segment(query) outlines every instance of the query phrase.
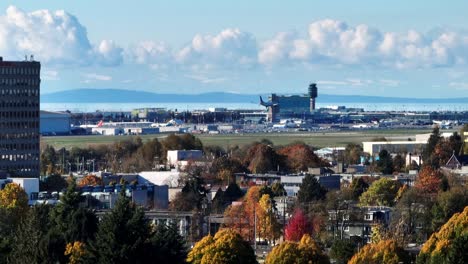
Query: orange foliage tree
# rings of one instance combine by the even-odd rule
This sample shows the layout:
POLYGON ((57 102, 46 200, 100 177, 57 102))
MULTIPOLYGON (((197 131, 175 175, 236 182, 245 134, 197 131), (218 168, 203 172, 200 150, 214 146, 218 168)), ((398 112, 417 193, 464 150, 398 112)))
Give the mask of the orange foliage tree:
POLYGON ((424 166, 420 172, 417 180, 415 184, 415 187, 420 191, 425 194, 435 194, 439 191, 442 180, 442 175, 439 170, 431 168, 430 166, 424 166))
POLYGON ((282 155, 282 156, 286 157, 286 165, 290 171, 295 172, 307 171, 309 167, 316 167, 325 166, 329 165, 322 160, 313 152, 312 148, 307 145, 301 143, 299 144, 295 144, 283 147, 278 150, 278 154, 282 155))
POLYGON ((363 263, 370 264, 379 264, 383 263, 387 264, 410 263, 409 255, 405 252, 403 248, 399 247, 395 241, 391 240, 381 240, 381 242, 368 244, 365 246, 354 255, 348 263, 349 264, 359 264, 363 263))
POLYGON ((427 240, 423 246, 417 259, 417 264, 434 263, 439 263, 443 264, 447 263, 468 263, 467 245, 468 239, 468 207, 465 207, 464 212, 454 214, 440 229, 439 231, 431 235, 431 237, 427 240))
POLYGON ((79 187, 88 186, 99 186, 103 184, 102 179, 94 175, 86 175, 79 183, 79 187))

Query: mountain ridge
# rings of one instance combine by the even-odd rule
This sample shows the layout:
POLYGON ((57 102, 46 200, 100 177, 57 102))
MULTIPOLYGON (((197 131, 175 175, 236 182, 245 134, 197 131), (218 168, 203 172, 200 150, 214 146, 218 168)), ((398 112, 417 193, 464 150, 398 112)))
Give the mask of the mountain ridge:
MULTIPOLYGON (((197 103, 204 102, 233 103, 258 103, 260 95, 266 100, 267 94, 249 94, 221 92, 210 92, 195 94, 157 93, 137 90, 115 89, 75 89, 41 94, 41 103, 115 103, 154 102, 176 103, 177 102, 197 103)), ((373 96, 355 95, 346 95, 318 94, 317 103, 464 103, 468 102, 468 97, 452 98, 418 98, 373 96)))

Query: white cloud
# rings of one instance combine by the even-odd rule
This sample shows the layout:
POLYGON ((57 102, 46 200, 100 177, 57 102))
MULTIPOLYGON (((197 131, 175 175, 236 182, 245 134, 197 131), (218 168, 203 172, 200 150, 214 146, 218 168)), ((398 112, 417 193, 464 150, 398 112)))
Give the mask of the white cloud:
POLYGON ((468 90, 468 82, 451 82, 450 81, 449 86, 453 87, 457 90, 468 90))
MULTIPOLYGON (((468 61, 468 35, 450 31, 443 31, 436 34, 425 34, 412 30, 405 33, 384 32, 363 24, 355 26, 350 26, 344 22, 330 19, 313 22, 309 25, 308 38, 279 38, 277 34, 270 40, 266 40, 258 54, 273 54, 268 58, 288 58, 292 61, 303 63, 317 64, 375 66, 397 68, 449 67, 455 65, 466 65, 468 61)), ((268 66, 282 63, 286 60, 274 59, 262 59, 258 61, 268 66)))
POLYGON ((136 45, 132 46, 129 51, 130 60, 138 64, 144 64, 157 65, 163 63, 170 63, 171 57, 172 57, 170 49, 164 42, 146 41, 142 41, 136 45))
POLYGON ((400 81, 399 80, 383 79, 378 81, 380 82, 379 83, 383 85, 394 87, 396 87, 400 85, 400 81))
POLYGON ((44 80, 51 81, 55 81, 60 80, 59 76, 58 71, 52 70, 43 70, 41 76, 42 79, 44 80))
POLYGON ((235 29, 228 28, 222 31, 218 34, 214 36, 208 35, 203 35, 199 34, 195 35, 190 44, 178 51, 175 56, 178 63, 185 65, 191 65, 197 68, 215 68, 219 67, 226 68, 248 68, 256 64, 257 60, 257 43, 255 39, 251 34, 235 29))
POLYGON ((97 81, 111 81, 112 79, 112 77, 107 75, 103 75, 92 73, 87 73, 82 75, 86 78, 86 81, 84 82, 97 81))
POLYGON ((122 62, 121 55, 122 49, 111 41, 106 40, 101 42, 95 49, 88 39, 86 28, 79 21, 76 17, 62 10, 55 11, 51 11, 44 9, 31 12, 25 12, 14 6, 9 6, 6 11, 5 15, 0 16, 0 53, 9 59, 17 59, 21 58, 26 54, 34 54, 36 59, 48 65, 64 66, 77 65, 85 66, 96 63, 108 66, 118 65, 122 62))
POLYGON ((323 81, 318 81, 317 84, 320 85, 347 85, 348 83, 344 81, 335 81, 321 80, 323 81))
POLYGON ((227 81, 228 79, 223 77, 219 77, 211 78, 203 75, 187 74, 188 75, 183 75, 187 78, 195 80, 203 84, 221 83, 227 81))
POLYGON ((96 47, 96 51, 97 59, 98 63, 104 66, 116 66, 122 64, 123 60, 123 49, 117 45, 114 41, 110 40, 104 40, 96 47))

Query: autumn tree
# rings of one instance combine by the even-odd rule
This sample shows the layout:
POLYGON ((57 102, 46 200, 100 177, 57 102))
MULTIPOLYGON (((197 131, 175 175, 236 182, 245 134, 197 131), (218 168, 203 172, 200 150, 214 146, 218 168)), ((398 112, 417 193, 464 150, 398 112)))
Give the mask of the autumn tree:
POLYGON ((314 230, 313 227, 311 219, 308 218, 301 209, 296 209, 293 215, 288 222, 287 226, 285 228, 285 239, 289 241, 299 241, 304 235, 309 234, 307 235, 312 235, 314 230))
POLYGON ((90 174, 90 175, 85 176, 79 183, 79 187, 88 186, 99 186, 103 185, 102 179, 99 177, 90 174))
POLYGON ((265 263, 270 264, 281 264, 285 263, 296 264, 308 263, 325 264, 330 263, 329 259, 322 251, 315 241, 308 235, 304 235, 299 242, 286 241, 274 247, 271 252, 267 255, 265 263))
POLYGON ((374 182, 373 182, 366 192, 363 193, 360 197, 360 204, 364 205, 373 206, 394 206, 396 196, 401 185, 399 182, 385 177, 384 177, 374 182))
POLYGON ((250 172, 255 173, 265 173, 276 170, 281 163, 281 156, 277 154, 275 150, 269 145, 264 144, 260 143, 256 143, 248 149, 247 154, 244 158, 244 165, 248 168, 250 172))
POLYGON ((188 255, 187 262, 193 264, 216 264, 220 263, 229 264, 251 264, 257 263, 254 251, 253 250, 249 243, 242 239, 240 235, 234 231, 229 229, 225 229, 218 231, 214 237, 210 236, 211 235, 205 237, 197 243, 195 245, 188 255))
POLYGON ((435 169, 429 166, 424 166, 420 172, 416 181, 415 186, 418 190, 425 194, 433 195, 437 193, 440 189, 442 181, 442 175, 438 169, 435 169))
POLYGON ((405 252, 403 248, 399 247, 395 241, 391 240, 381 240, 380 242, 375 244, 373 243, 366 245, 354 255, 348 263, 349 264, 359 264, 363 263, 370 264, 379 264, 383 263, 387 264, 410 263, 410 259, 409 254, 405 252))
POLYGON ((258 203, 258 210, 256 211, 257 215, 257 230, 259 230, 259 237, 271 242, 276 240, 280 237, 281 233, 281 227, 277 220, 275 212, 274 203, 269 194, 265 194, 261 196, 261 197, 258 203))
POLYGON ((426 264, 434 263, 447 264, 468 263, 468 207, 464 208, 463 212, 454 214, 440 229, 438 232, 432 234, 430 238, 425 242, 418 256, 417 261, 418 264, 426 264))
POLYGON ((26 213, 28 208, 28 197, 26 193, 23 188, 19 185, 15 183, 8 183, 3 190, 0 190, 0 208, 3 208, 9 211, 13 214, 17 215, 26 213))
POLYGON ((295 144, 283 147, 278 150, 278 154, 284 156, 286 159, 286 164, 289 171, 294 172, 301 172, 308 171, 308 168, 326 166, 330 165, 323 161, 314 153, 312 148, 305 144, 297 143, 299 144, 295 144))

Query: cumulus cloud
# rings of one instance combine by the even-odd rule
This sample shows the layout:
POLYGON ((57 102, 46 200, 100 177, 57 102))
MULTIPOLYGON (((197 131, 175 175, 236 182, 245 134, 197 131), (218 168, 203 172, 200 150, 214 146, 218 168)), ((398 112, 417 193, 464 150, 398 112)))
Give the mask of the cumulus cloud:
POLYGON ((309 25, 307 38, 286 38, 286 32, 275 36, 270 40, 264 42, 259 53, 267 56, 259 56, 259 62, 266 65, 277 64, 285 61, 276 58, 287 58, 296 62, 316 64, 379 66, 397 68, 411 68, 444 67, 456 65, 465 65, 468 61, 468 35, 450 31, 443 31, 436 34, 425 34, 412 30, 405 33, 384 32, 363 24, 355 26, 350 26, 345 22, 329 19, 314 22, 309 25))
POLYGON ((76 17, 62 10, 55 11, 43 10, 39 10, 31 12, 26 12, 14 6, 9 6, 6 11, 5 15, 0 16, 0 53, 7 57, 14 59, 22 58, 24 54, 34 54, 37 59, 49 65, 89 65, 95 63, 110 66, 121 63, 121 49, 111 41, 103 41, 97 47, 93 47, 87 36, 87 30, 79 21, 76 17))
POLYGON ((206 68, 215 67, 225 67, 229 68, 234 67, 250 67, 257 63, 257 43, 254 37, 250 33, 243 32, 238 29, 231 29, 230 28, 222 31, 218 34, 214 36, 197 34, 192 40, 190 44, 186 46, 176 53, 176 61, 181 64, 196 65, 206 68))
POLYGON ((164 63, 169 63, 172 57, 170 48, 164 42, 148 41, 142 41, 137 44, 132 46, 129 51, 129 59, 134 62, 138 64, 145 64, 156 65, 164 63))
POLYGON ((123 61, 123 49, 117 45, 114 41, 110 40, 104 40, 96 47, 95 52, 97 56, 97 62, 102 65, 107 66, 113 66, 120 65, 123 61))

